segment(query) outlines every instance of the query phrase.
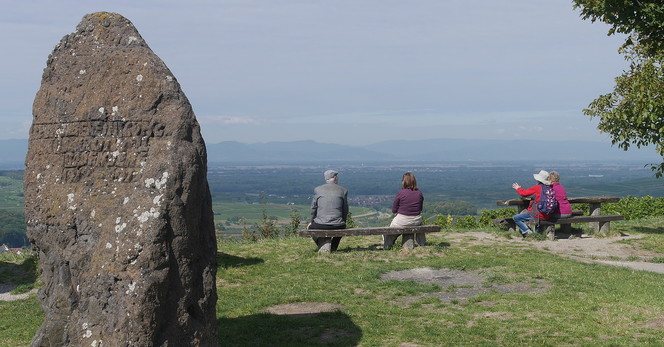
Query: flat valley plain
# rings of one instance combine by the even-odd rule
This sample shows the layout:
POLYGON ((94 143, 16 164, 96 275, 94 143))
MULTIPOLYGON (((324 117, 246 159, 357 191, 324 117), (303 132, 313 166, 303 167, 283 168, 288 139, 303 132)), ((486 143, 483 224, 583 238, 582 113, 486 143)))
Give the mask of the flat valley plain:
POLYGON ((654 178, 654 173, 643 162, 529 162, 520 161, 510 163, 476 162, 412 163, 344 163, 252 165, 210 165, 208 178, 212 193, 215 215, 215 222, 224 235, 236 234, 242 229, 261 222, 264 212, 278 225, 286 226, 294 213, 305 220, 309 217, 309 208, 314 187, 324 182, 322 173, 328 169, 339 170, 339 183, 348 189, 352 215, 356 222, 363 226, 388 225, 393 196, 399 190, 403 173, 410 172, 415 174, 418 184, 425 197, 425 205, 444 202, 471 205, 476 214, 485 209, 496 209, 498 200, 512 199, 519 197, 510 186, 515 182, 527 187, 536 183, 532 175, 540 170, 558 171, 570 197, 597 196, 639 197, 649 195, 655 197, 664 196, 664 180, 654 178))
MULTIPOLYGON (((425 206, 442 202, 461 204, 478 214, 481 210, 498 208, 496 201, 518 197, 510 185, 515 181, 525 187, 536 183, 532 175, 540 170, 558 171, 570 197, 597 196, 639 197, 649 195, 655 197, 664 196, 664 179, 656 179, 645 162, 535 162, 517 161, 512 162, 419 162, 371 163, 343 162, 275 164, 256 163, 252 164, 209 164, 208 181, 212 193, 215 224, 220 236, 236 236, 262 222, 266 216, 280 229, 287 227, 293 218, 300 218, 303 226, 309 217, 309 208, 314 187, 324 182, 322 173, 328 169, 339 170, 340 184, 348 189, 352 216, 359 225, 368 226, 387 225, 391 214, 390 208, 394 194, 399 190, 402 175, 406 172, 413 172, 425 197, 425 206)), ((21 225, 23 204, 22 171, 0 171, 0 219, 12 219, 12 223, 3 223, 6 230, 0 229, 0 236, 9 231, 24 233, 24 224, 21 225)))

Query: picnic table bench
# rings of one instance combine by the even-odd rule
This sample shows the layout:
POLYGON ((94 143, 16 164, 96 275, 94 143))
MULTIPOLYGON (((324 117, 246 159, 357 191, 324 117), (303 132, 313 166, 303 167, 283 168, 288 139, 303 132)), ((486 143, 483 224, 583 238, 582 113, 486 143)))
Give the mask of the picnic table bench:
POLYGON ((416 234, 420 234, 440 231, 442 227, 435 225, 423 225, 419 226, 399 227, 377 227, 355 228, 330 230, 314 229, 305 229, 298 234, 302 237, 318 238, 317 244, 319 253, 327 253, 331 252, 331 245, 332 237, 364 236, 371 235, 402 235, 402 244, 404 248, 413 249, 415 245, 414 238, 416 234))
MULTIPOLYGON (((566 218, 560 218, 553 220, 539 220, 540 225, 545 227, 549 239, 555 239, 555 224, 561 225, 561 230, 569 231, 572 223, 586 223, 598 233, 608 233, 610 230, 610 221, 624 220, 624 216, 620 215, 601 215, 601 205, 604 203, 614 203, 620 201, 619 197, 601 196, 599 197, 589 197, 567 198, 571 204, 580 203, 588 203, 590 208, 590 214, 586 216, 582 215, 581 211, 573 211, 573 216, 566 218)), ((517 214, 527 209, 531 199, 529 197, 509 200, 497 201, 497 206, 517 206, 517 214)), ((499 225, 507 225, 510 231, 516 231, 516 225, 511 218, 493 219, 494 224, 499 225)), ((533 225, 537 224, 538 220, 532 220, 527 223, 533 225)))

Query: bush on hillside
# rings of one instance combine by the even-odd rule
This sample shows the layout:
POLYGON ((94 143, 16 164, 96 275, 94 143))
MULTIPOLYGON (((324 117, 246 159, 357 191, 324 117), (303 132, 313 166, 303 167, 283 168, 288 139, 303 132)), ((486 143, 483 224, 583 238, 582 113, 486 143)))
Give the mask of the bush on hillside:
POLYGON ((477 220, 474 216, 461 216, 456 218, 455 225, 458 228, 476 228, 479 226, 477 220))
POLYGON ((490 226, 494 225, 493 223, 493 219, 512 218, 517 212, 515 208, 499 208, 501 209, 485 210, 481 210, 481 215, 479 219, 479 226, 490 226))
MULTIPOLYGON (((629 196, 622 198, 618 203, 610 203, 602 204, 602 214, 616 214, 623 215, 626 220, 635 220, 649 217, 664 216, 664 197, 660 197, 644 196, 640 198, 629 196)), ((578 210, 582 210, 585 214, 589 214, 589 204, 573 204, 573 209, 578 210)))
POLYGON ((439 226, 444 229, 450 228, 452 226, 454 219, 451 215, 444 216, 443 214, 437 214, 436 217, 436 221, 432 223, 439 226))

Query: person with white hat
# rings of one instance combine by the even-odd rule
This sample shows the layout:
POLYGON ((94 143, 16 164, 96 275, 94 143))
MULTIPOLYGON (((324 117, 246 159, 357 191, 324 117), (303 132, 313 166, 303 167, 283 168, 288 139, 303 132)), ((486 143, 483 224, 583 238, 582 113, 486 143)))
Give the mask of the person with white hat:
MULTIPOLYGON (((326 230, 345 229, 349 209, 347 197, 348 193, 347 189, 338 184, 338 172, 334 170, 328 170, 324 172, 324 176, 326 183, 315 188, 311 208, 311 219, 306 229, 321 229, 326 230)), ((333 237, 331 243, 331 251, 335 251, 338 247, 341 237, 333 237)), ((312 237, 318 246, 325 238, 312 237)))
POLYGON ((525 237, 533 232, 526 224, 527 221, 534 219, 540 219, 545 220, 549 218, 549 216, 538 212, 537 208, 533 208, 540 200, 543 185, 550 185, 549 174, 546 170, 542 170, 538 173, 533 175, 534 179, 539 183, 527 189, 522 188, 518 183, 513 183, 512 188, 515 189, 518 194, 525 197, 534 195, 535 199, 531 201, 526 211, 521 212, 513 217, 514 222, 518 227, 523 237, 525 237))

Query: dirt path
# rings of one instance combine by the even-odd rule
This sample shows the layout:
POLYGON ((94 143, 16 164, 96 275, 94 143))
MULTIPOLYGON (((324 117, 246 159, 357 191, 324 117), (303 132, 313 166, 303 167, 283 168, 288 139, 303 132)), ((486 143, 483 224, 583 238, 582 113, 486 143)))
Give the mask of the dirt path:
POLYGON ((664 274, 664 263, 650 263, 649 260, 656 257, 662 257, 662 254, 645 250, 630 244, 618 243, 617 241, 640 239, 644 235, 627 235, 610 238, 601 238, 583 237, 571 239, 564 239, 553 241, 537 242, 537 248, 574 259, 579 261, 627 267, 637 270, 641 270, 655 272, 664 274))
POLYGON ((628 235, 605 238, 596 238, 586 235, 570 239, 563 239, 540 241, 526 240, 516 237, 512 239, 500 238, 488 233, 478 232, 451 234, 448 238, 462 240, 473 239, 475 243, 498 243, 517 244, 527 247, 532 247, 579 261, 590 263, 599 263, 608 265, 628 267, 634 269, 655 272, 664 274, 664 263, 650 263, 649 260, 656 257, 664 257, 664 254, 648 251, 631 244, 617 242, 643 238, 643 235, 628 235))
POLYGON ((34 289, 26 293, 18 294, 13 294, 9 293, 16 287, 16 285, 6 284, 0 284, 0 301, 13 301, 27 298, 30 295, 37 292, 37 289, 34 289))

